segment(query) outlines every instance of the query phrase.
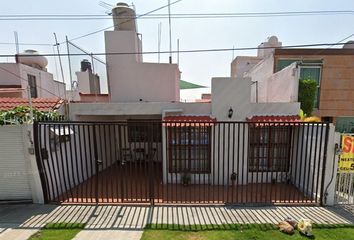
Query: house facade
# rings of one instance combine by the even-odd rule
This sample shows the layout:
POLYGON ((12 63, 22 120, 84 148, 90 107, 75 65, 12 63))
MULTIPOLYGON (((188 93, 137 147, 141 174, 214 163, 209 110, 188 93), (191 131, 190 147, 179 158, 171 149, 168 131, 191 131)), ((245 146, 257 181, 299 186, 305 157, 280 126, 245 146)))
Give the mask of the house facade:
POLYGON ((318 87, 315 103, 315 109, 314 114, 321 117, 323 119, 327 119, 335 122, 336 118, 354 116, 354 108, 353 110, 354 97, 353 93, 354 89, 353 83, 354 79, 354 43, 346 43, 342 49, 276 49, 274 53, 274 66, 273 71, 277 72, 292 63, 298 62, 299 74, 299 79, 305 79, 310 78, 316 80, 318 87))
MULTIPOLYGON (((269 102, 253 101, 252 89, 254 85, 251 77, 220 77, 211 79, 211 97, 208 101, 191 103, 179 102, 179 70, 177 64, 157 63, 144 63, 141 53, 142 43, 136 30, 136 23, 126 25, 124 21, 119 24, 119 14, 136 14, 125 4, 120 4, 113 10, 116 29, 105 33, 106 52, 125 54, 108 54, 106 59, 109 90, 109 102, 70 102, 70 118, 73 122, 63 123, 38 123, 35 128, 36 138, 38 142, 37 153, 45 175, 42 179, 47 202, 112 202, 203 203, 317 203, 321 201, 326 182, 322 182, 326 170, 323 166, 327 150, 326 146, 334 129, 327 124, 306 124, 298 122, 300 104, 293 99, 269 102), (87 188, 96 194, 88 194, 87 188), (57 137, 53 136, 53 132, 59 133, 57 137)), ((275 49, 261 53, 267 55, 275 49)), ((245 72, 249 68, 241 67, 245 72)))
POLYGON ((53 79, 53 74, 49 73, 46 68, 48 62, 45 56, 41 56, 36 50, 27 50, 16 57, 16 63, 0 63, 0 97, 5 97, 28 98, 29 92, 32 98, 58 98, 65 99, 65 84, 53 79))
POLYGON ((241 56, 236 58, 231 65, 231 72, 232 76, 245 76, 250 77, 253 85, 252 90, 252 101, 257 102, 298 102, 298 84, 300 79, 314 79, 317 83, 317 90, 314 105, 315 109, 313 114, 320 117, 324 120, 334 122, 338 120, 340 125, 342 120, 348 121, 354 117, 353 106, 354 99, 353 90, 353 71, 354 45, 351 40, 340 48, 314 49, 285 49, 281 48, 282 45, 274 35, 259 46, 275 46, 275 49, 266 48, 267 52, 259 50, 257 57, 251 57, 241 56))

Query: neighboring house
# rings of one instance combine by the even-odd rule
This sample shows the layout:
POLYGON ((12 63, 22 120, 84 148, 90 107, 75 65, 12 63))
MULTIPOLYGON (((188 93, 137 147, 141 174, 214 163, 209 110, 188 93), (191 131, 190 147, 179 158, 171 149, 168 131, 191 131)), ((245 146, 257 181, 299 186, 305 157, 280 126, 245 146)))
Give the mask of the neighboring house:
POLYGON ((353 89, 354 73, 354 44, 350 41, 340 49, 329 48, 325 49, 282 49, 281 44, 275 36, 269 38, 267 42, 261 44, 260 46, 271 47, 266 49, 259 49, 257 57, 251 57, 241 56, 236 58, 231 65, 231 77, 240 76, 252 78, 252 102, 298 102, 298 79, 313 79, 318 83, 318 87, 314 104, 315 110, 313 114, 318 116, 327 121, 334 122, 342 117, 354 117, 354 111, 353 104, 354 100, 353 89), (251 63, 249 59, 254 59, 251 63))
POLYGON ((32 98, 65 98, 65 84, 57 81, 53 79, 53 74, 49 73, 46 68, 48 63, 47 59, 36 51, 32 50, 27 50, 16 57, 16 63, 0 63, 0 97, 5 97, 28 98, 28 94, 30 94, 32 98))
POLYGON ((96 73, 94 73, 91 64, 87 59, 83 59, 80 64, 81 66, 80 71, 75 72, 76 79, 73 83, 73 89, 67 91, 68 98, 73 102, 109 102, 109 95, 107 94, 101 93, 101 81, 100 76, 96 73))

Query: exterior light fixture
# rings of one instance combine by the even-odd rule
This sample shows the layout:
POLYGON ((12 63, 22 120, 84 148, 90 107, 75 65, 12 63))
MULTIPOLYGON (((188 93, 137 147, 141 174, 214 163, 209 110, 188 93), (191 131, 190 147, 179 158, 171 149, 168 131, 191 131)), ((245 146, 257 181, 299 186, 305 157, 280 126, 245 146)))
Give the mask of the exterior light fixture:
POLYGON ((228 111, 228 118, 232 118, 233 114, 233 110, 231 106, 230 109, 228 111))

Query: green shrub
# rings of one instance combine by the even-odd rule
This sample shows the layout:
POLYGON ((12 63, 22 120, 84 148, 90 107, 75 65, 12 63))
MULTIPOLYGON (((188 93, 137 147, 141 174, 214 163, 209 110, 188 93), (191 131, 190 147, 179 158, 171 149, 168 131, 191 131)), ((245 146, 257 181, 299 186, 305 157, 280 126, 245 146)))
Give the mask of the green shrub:
MULTIPOLYGON (((13 109, 4 111, 0 111, 0 125, 9 124, 18 124, 29 123, 33 121, 30 117, 30 108, 27 106, 18 106, 13 109)), ((58 113, 54 111, 45 112, 37 110, 38 109, 33 109, 33 120, 52 120, 59 119, 59 116, 60 117, 58 113)))
POLYGON ((304 79, 299 81, 299 92, 298 99, 301 104, 301 108, 306 116, 311 116, 314 107, 314 103, 316 95, 317 87, 317 83, 315 80, 309 79, 304 79))

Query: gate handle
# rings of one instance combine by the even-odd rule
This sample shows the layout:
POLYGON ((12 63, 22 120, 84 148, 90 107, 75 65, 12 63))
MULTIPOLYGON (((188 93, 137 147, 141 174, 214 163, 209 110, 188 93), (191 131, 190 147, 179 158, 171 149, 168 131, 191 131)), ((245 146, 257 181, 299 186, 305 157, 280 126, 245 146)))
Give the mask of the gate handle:
POLYGON ((104 164, 103 163, 103 161, 101 160, 97 160, 97 164, 100 165, 104 164))

